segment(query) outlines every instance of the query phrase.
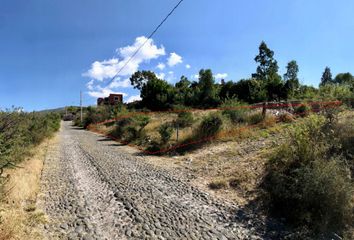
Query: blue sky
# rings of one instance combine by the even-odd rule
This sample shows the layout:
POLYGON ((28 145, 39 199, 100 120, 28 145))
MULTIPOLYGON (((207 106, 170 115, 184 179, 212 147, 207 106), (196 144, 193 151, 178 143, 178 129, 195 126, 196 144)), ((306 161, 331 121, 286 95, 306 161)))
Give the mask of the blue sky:
POLYGON ((236 81, 242 78, 248 78, 256 69, 254 58, 257 53, 259 44, 263 39, 274 52, 279 64, 282 75, 287 62, 293 59, 297 60, 300 67, 300 79, 303 83, 317 86, 324 68, 329 65, 334 75, 340 72, 354 72, 353 58, 354 54, 354 19, 353 15, 354 0, 325 0, 319 1, 297 0, 221 0, 185 0, 171 18, 167 21, 134 61, 112 85, 106 83, 128 56, 144 39, 171 9, 178 0, 50 0, 0 0, 0 109, 18 105, 29 111, 79 104, 79 90, 84 92, 84 105, 95 104, 96 97, 111 92, 121 92, 125 94, 124 100, 134 100, 140 94, 127 85, 129 74, 134 70, 152 70, 173 83, 183 74, 191 79, 202 68, 211 68, 216 76, 236 81), (166 67, 162 70, 156 67, 160 63, 166 67))

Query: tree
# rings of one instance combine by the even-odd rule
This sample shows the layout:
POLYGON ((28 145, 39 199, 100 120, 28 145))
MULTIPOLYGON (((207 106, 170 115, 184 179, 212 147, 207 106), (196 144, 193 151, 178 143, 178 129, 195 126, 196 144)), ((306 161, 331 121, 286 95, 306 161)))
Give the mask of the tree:
POLYGON ((284 90, 284 84, 281 78, 278 73, 278 66, 277 62, 274 58, 274 52, 268 48, 265 42, 262 41, 259 47, 259 53, 254 60, 260 65, 258 65, 256 73, 251 76, 262 83, 263 83, 263 87, 266 91, 266 100, 278 100, 285 95, 282 91, 284 90))
POLYGON ((354 77, 351 73, 347 72, 349 73, 341 73, 337 74, 337 75, 334 80, 335 83, 340 84, 352 84, 354 81, 354 77))
POLYGON ((182 76, 180 80, 180 81, 175 84, 175 92, 174 103, 177 104, 183 105, 187 105, 191 104, 188 102, 191 100, 193 93, 191 87, 191 83, 186 76, 182 76))
POLYGON ((266 91, 264 87, 264 83, 262 81, 255 79, 243 79, 235 83, 230 92, 231 92, 232 96, 238 97, 236 98, 244 102, 253 103, 264 101, 266 100, 266 91))
POLYGON ((146 107, 152 110, 156 110, 165 109, 171 107, 173 103, 174 87, 172 86, 164 80, 158 79, 154 72, 148 71, 138 71, 132 75, 130 79, 131 83, 135 88, 140 90, 140 97, 142 98, 141 103, 142 107, 146 107))
POLYGON ((131 85, 135 87, 134 88, 139 90, 141 91, 143 87, 148 81, 153 79, 157 79, 157 78, 154 72, 148 71, 137 71, 130 77, 131 85))
POLYGON ((174 90, 173 86, 172 86, 164 80, 161 80, 157 78, 152 78, 154 79, 151 79, 146 82, 141 89, 141 91, 140 95, 142 99, 142 105, 152 110, 157 110, 166 109, 172 107, 173 102, 174 90))
POLYGON ((287 68, 287 72, 284 75, 285 84, 285 88, 291 96, 293 96, 295 92, 296 90, 297 92, 300 86, 299 80, 297 75, 299 71, 299 68, 297 62, 294 60, 293 60, 289 62, 286 68, 287 68))
POLYGON ((211 106, 215 106, 218 102, 216 91, 215 81, 211 69, 206 69, 208 70, 201 69, 199 73, 199 79, 198 86, 200 90, 199 96, 199 100, 201 105, 207 107, 211 106))
POLYGON ((324 86, 325 85, 334 83, 334 80, 333 82, 331 71, 329 67, 326 67, 325 70, 322 75, 320 86, 324 86))
POLYGON ((259 47, 259 53, 254 59, 259 65, 255 74, 253 74, 253 77, 259 80, 267 81, 269 77, 273 75, 278 72, 278 66, 277 62, 274 58, 274 52, 268 48, 268 47, 264 41, 262 41, 259 47))
POLYGON ((222 84, 219 94, 220 99, 223 100, 230 98, 236 97, 235 96, 236 92, 233 92, 233 88, 235 84, 234 82, 230 81, 227 82, 223 84, 222 84))

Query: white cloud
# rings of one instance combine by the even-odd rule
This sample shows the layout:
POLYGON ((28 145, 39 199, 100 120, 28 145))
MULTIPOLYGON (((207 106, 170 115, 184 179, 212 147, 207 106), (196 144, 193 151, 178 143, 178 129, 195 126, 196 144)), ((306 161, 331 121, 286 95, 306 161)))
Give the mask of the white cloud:
POLYGON ((89 90, 93 90, 94 86, 93 87, 94 81, 95 80, 90 80, 86 85, 86 86, 89 90))
POLYGON ((156 68, 160 69, 161 70, 162 70, 167 66, 163 63, 159 63, 156 68))
POLYGON ((183 62, 182 57, 177 54, 173 52, 174 53, 170 53, 170 57, 168 58, 167 63, 170 67, 172 67, 178 64, 183 62))
POLYGON ((126 102, 128 103, 141 100, 141 97, 138 95, 133 95, 135 96, 130 96, 127 100, 126 102))
POLYGON ((99 81, 103 81, 103 79, 108 78, 112 78, 117 72, 119 68, 119 62, 117 58, 113 58, 109 60, 100 61, 96 61, 91 65, 91 69, 82 75, 86 76, 94 79, 99 81))
POLYGON ((103 81, 105 79, 111 78, 115 76, 121 68, 125 65, 132 55, 142 44, 146 43, 135 56, 124 68, 117 76, 127 76, 132 74, 137 71, 141 63, 150 61, 166 54, 163 46, 158 47, 154 43, 152 39, 148 39, 143 36, 141 37, 137 37, 132 45, 116 49, 117 55, 118 53, 118 58, 113 58, 108 60, 100 61, 96 61, 92 63, 91 68, 87 72, 83 73, 83 75, 94 79, 99 81, 103 81))
POLYGON ((226 73, 219 73, 215 75, 214 74, 215 79, 220 80, 220 79, 224 79, 228 77, 228 74, 226 73))
POLYGON ((198 80, 199 78, 199 74, 193 74, 195 75, 191 75, 191 78, 194 80, 198 80))
POLYGON ((128 78, 124 80, 119 79, 121 78, 117 78, 113 80, 109 85, 110 88, 116 88, 120 87, 125 88, 131 87, 131 83, 129 78, 128 78))
POLYGON ((158 73, 156 74, 157 78, 162 79, 166 78, 165 77, 165 73, 161 72, 162 73, 158 73))
POLYGON ((187 64, 185 65, 186 69, 190 69, 191 67, 191 65, 187 64))
POLYGON ((155 45, 153 40, 152 39, 148 39, 144 36, 140 36, 142 37, 137 37, 134 44, 130 46, 123 47, 116 50, 119 55, 125 59, 130 58, 132 54, 134 54, 137 49, 145 43, 144 47, 142 47, 138 53, 134 56, 135 61, 141 62, 144 61, 159 58, 157 57, 165 55, 165 50, 163 46, 159 48, 155 45))

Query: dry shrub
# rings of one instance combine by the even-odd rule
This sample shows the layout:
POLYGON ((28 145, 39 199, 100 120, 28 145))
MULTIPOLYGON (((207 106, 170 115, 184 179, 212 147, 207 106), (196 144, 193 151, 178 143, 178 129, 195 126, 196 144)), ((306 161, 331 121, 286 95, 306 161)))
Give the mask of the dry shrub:
POLYGON ((246 122, 251 125, 255 125, 261 123, 263 120, 263 116, 261 112, 255 112, 257 113, 253 113, 247 116, 247 118, 246 122))
POLYGON ((275 125, 277 121, 276 117, 273 115, 266 115, 266 116, 260 124, 260 127, 263 128, 267 128, 271 127, 275 125))
POLYGON ((278 118, 280 122, 287 123, 291 123, 295 121, 295 119, 293 115, 289 113, 281 113, 278 118))
POLYGON ((271 200, 270 205, 272 212, 278 215, 285 217, 293 225, 302 227, 307 226, 316 233, 324 233, 328 231, 342 232, 351 221, 353 217, 352 194, 353 189, 349 172, 344 158, 342 154, 338 154, 332 149, 337 149, 336 142, 328 141, 328 139, 333 139, 333 128, 328 126, 328 122, 324 117, 312 115, 303 123, 292 128, 289 140, 278 149, 270 160, 267 167, 267 173, 263 185, 269 194, 271 200))
POLYGON ((218 181, 214 181, 210 183, 209 183, 208 187, 213 190, 219 190, 227 187, 227 184, 225 180, 216 180, 218 181))

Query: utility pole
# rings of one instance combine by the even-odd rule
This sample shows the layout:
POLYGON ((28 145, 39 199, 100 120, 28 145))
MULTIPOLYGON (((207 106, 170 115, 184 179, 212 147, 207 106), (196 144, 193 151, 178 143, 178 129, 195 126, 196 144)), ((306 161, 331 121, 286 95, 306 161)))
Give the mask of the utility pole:
POLYGON ((82 91, 80 91, 80 119, 82 124, 83 119, 83 115, 82 102, 82 91))

